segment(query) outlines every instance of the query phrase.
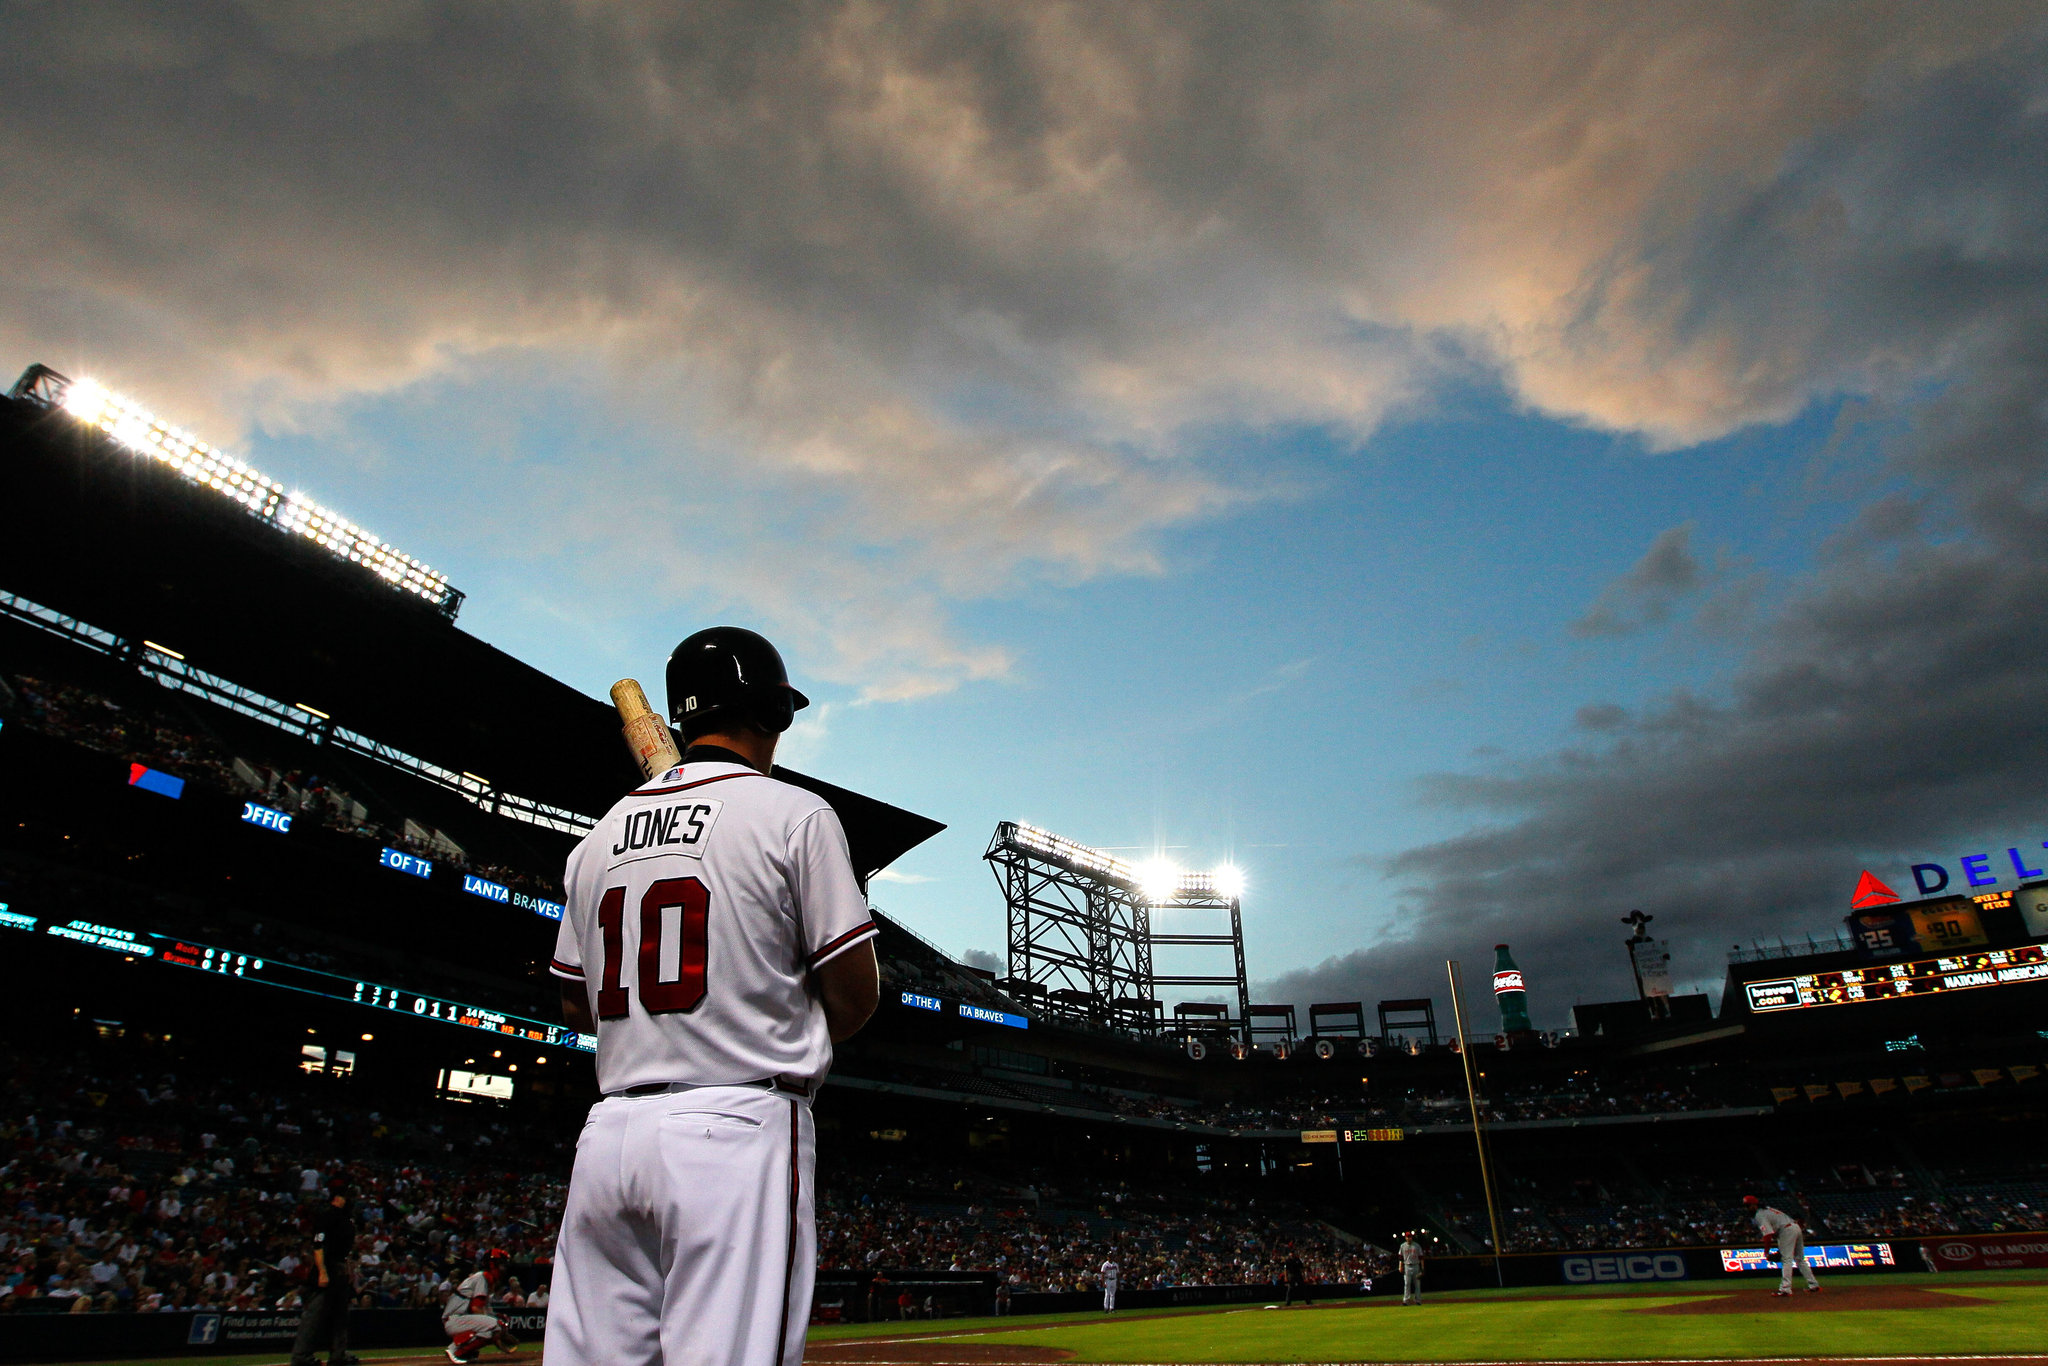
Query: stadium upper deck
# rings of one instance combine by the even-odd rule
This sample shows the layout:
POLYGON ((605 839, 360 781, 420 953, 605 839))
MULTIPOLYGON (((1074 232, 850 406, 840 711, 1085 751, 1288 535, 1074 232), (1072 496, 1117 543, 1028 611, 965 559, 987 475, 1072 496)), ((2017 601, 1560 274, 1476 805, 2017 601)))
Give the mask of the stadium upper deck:
MULTIPOLYGON (((165 686, 195 692, 308 741, 340 745, 445 787, 481 809, 560 830, 577 831, 637 781, 610 708, 458 629, 452 619, 461 597, 395 590, 390 574, 358 552, 276 517, 256 517, 251 496, 166 459, 163 424, 90 421, 65 406, 69 381, 35 366, 0 404, 0 467, 9 495, 0 509, 0 607, 8 617, 120 659, 165 686)), ((864 878, 941 828, 939 823, 786 769, 778 775, 818 791, 838 808, 864 878)), ((278 501, 274 484, 237 465, 270 501, 278 501)))

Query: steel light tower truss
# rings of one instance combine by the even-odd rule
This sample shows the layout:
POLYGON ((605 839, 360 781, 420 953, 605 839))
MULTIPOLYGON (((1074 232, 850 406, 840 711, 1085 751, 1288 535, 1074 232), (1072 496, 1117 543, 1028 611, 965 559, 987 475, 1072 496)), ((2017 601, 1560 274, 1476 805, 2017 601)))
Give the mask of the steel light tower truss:
POLYGON ((1164 1028, 1158 994, 1161 987, 1223 986, 1234 989, 1240 1023, 1248 1003, 1239 900, 1210 873, 1177 873, 1164 885, 1143 870, 1113 856, 1020 822, 1001 822, 985 854, 1003 890, 1007 908, 1009 973, 1024 998, 1043 1000, 1049 1013, 1148 1034, 1164 1028), (1153 954, 1158 947, 1231 951, 1232 972, 1157 974, 1153 954), (1173 910, 1176 922, 1189 919, 1179 912, 1208 912, 1227 921, 1227 927, 1159 933, 1153 927, 1154 910, 1173 910))

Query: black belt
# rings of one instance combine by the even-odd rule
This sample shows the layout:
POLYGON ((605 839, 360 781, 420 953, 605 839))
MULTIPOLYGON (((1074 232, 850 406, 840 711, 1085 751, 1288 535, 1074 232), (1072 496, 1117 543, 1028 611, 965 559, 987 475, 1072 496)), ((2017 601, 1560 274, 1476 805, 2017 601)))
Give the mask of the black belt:
POLYGON ((812 1086, 807 1080, 773 1077, 735 1083, 647 1083, 606 1094, 610 1096, 639 1097, 664 1093, 677 1093, 714 1086, 736 1086, 760 1088, 806 1097, 811 1094, 812 1086))

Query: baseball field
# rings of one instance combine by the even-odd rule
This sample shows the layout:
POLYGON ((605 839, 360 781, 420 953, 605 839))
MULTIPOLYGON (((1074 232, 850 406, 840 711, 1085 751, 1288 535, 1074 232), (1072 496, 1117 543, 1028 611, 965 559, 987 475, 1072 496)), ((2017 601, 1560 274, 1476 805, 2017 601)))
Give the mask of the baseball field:
MULTIPOLYGON (((1656 1286, 1451 1293, 1408 1308, 1391 1299, 1341 1301, 1307 1307, 1247 1306, 1048 1317, 820 1327, 812 1331, 806 1359, 821 1366, 988 1366, 992 1363, 1317 1363, 1412 1362, 1455 1363, 1557 1362, 1696 1363, 1728 1361, 1971 1360, 2048 1363, 2048 1277, 2032 1272, 1837 1278, 1820 1293, 1775 1299, 1768 1281, 1689 1287, 1656 1286)), ((283 1366, 279 1353, 210 1358, 181 1357, 129 1366, 283 1366)), ((445 1362, 445 1355, 413 1351, 363 1354, 388 1366, 445 1362)), ((527 1346, 514 1359, 538 1360, 538 1346, 527 1346)))

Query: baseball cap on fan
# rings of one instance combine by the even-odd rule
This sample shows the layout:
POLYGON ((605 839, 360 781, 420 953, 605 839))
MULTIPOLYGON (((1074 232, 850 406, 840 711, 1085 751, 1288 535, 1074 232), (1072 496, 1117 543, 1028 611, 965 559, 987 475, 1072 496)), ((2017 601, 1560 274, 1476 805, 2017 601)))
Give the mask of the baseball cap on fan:
POLYGON ((796 711, 808 706, 809 699, 789 683, 785 665, 775 646, 759 634, 741 627, 719 626, 696 632, 681 642, 669 658, 666 675, 669 720, 688 738, 734 721, 748 722, 773 735, 788 730, 796 711))

